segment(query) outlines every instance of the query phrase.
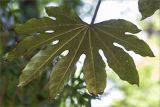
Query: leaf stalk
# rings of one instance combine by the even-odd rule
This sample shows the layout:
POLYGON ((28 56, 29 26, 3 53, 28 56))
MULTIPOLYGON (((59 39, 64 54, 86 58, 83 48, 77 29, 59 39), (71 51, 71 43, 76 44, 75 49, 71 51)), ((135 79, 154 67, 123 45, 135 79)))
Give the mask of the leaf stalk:
POLYGON ((99 0, 96 7, 92 20, 90 24, 91 25, 93 25, 98 11, 99 7, 101 3, 101 0, 99 0))

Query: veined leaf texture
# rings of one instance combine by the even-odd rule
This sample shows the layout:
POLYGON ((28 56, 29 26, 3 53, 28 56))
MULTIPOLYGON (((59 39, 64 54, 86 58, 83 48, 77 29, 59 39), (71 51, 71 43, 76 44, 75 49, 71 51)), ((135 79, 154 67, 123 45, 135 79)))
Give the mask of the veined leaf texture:
MULTIPOLYGON (((107 59, 108 66, 123 80, 127 81, 131 84, 135 84, 139 85, 139 78, 137 70, 134 62, 131 56, 127 53, 121 48, 113 44, 117 43, 121 45, 128 51, 133 51, 138 54, 142 56, 148 56, 152 57, 154 56, 151 50, 147 44, 142 40, 133 35, 141 31, 132 23, 122 19, 112 20, 105 21, 91 25, 84 22, 78 17, 74 11, 67 10, 63 7, 47 7, 46 11, 49 17, 45 17, 38 19, 32 19, 28 21, 24 24, 15 26, 18 33, 28 35, 28 37, 20 42, 10 53, 9 51, 7 58, 11 60, 16 57, 26 55, 40 47, 41 49, 37 54, 32 57, 30 61, 23 70, 20 77, 19 86, 23 86, 27 84, 41 75, 47 65, 52 62, 54 58, 58 56, 67 49, 70 52, 58 62, 53 69, 49 80, 48 85, 50 96, 54 98, 60 90, 62 90, 64 86, 69 80, 76 70, 76 64, 82 54, 85 54, 86 56, 82 70, 84 75, 84 79, 86 83, 86 87, 90 93, 97 95, 103 93, 106 86, 106 77, 105 64, 99 52, 100 48, 107 59), (52 42, 58 40, 59 42, 53 46, 52 42), (54 17, 55 19, 51 18, 54 17)), ((143 14, 143 18, 147 17, 143 14)), ((146 0, 140 0, 139 4, 140 2, 146 0)))

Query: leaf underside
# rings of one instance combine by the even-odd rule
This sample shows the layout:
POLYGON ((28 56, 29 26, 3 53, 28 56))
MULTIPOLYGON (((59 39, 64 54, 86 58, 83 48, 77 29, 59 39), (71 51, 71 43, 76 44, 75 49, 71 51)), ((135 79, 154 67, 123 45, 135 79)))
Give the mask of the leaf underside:
POLYGON ((140 13, 141 11, 142 16, 142 20, 154 14, 156 10, 160 9, 160 0, 139 0, 138 3, 140 13))
POLYGON ((61 59, 57 65, 54 68, 52 72, 47 86, 49 87, 50 97, 54 98, 60 90, 62 90, 64 86, 72 76, 76 70, 76 63, 81 55, 84 54, 86 55, 83 68, 84 79, 86 83, 86 86, 89 92, 95 95, 97 95, 103 92, 106 86, 106 79, 105 64, 100 54, 99 55, 99 50, 102 49, 107 60, 108 64, 119 77, 123 80, 127 81, 131 84, 139 84, 139 78, 138 73, 133 60, 128 53, 127 53, 121 48, 116 46, 112 43, 117 43, 123 46, 126 50, 134 52, 143 56, 154 56, 148 45, 143 41, 137 38, 134 34, 140 31, 135 25, 127 21, 121 19, 115 20, 111 20, 91 25, 85 23, 72 11, 67 10, 62 7, 47 7, 46 10, 47 13, 50 17, 46 17, 39 19, 32 19, 22 25, 16 25, 16 31, 23 34, 30 35, 16 46, 14 50, 9 53, 7 57, 11 60, 16 57, 22 56, 27 54, 38 48, 43 47, 30 61, 23 70, 20 79, 19 86, 23 86, 27 84, 34 79, 41 75, 44 69, 55 57, 59 55, 66 50, 70 51, 65 57, 61 59), (60 41, 55 45, 52 44, 52 42, 58 40, 60 41), (53 32, 46 32, 48 31, 55 31, 53 32), (124 34, 128 32, 131 34, 124 34), (55 20, 51 17, 55 17, 55 20))

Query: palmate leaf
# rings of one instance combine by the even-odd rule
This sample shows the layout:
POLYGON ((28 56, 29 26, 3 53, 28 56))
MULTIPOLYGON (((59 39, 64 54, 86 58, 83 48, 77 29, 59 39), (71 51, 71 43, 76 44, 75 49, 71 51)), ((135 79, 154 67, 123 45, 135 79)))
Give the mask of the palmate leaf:
POLYGON ((142 15, 142 19, 144 19, 152 15, 153 15, 156 10, 160 9, 160 0, 139 0, 138 4, 139 6, 139 11, 140 11, 142 15))
POLYGON ((56 20, 51 19, 53 18, 46 17, 39 19, 32 19, 22 25, 18 25, 16 28, 16 32, 28 35, 34 35, 28 37, 20 43, 19 43, 15 49, 8 54, 8 59, 12 59, 16 57, 22 56, 38 48, 44 46, 31 60, 24 69, 21 74, 20 79, 19 86, 23 86, 27 84, 34 79, 41 75, 45 67, 49 63, 51 63, 54 58, 59 55, 66 50, 69 50, 69 53, 63 58, 59 62, 54 68, 51 75, 47 86, 48 86, 50 93, 50 97, 55 97, 57 94, 63 87, 74 73, 76 69, 76 63, 81 55, 85 54, 86 56, 83 67, 84 79, 86 83, 86 86, 89 92, 95 95, 99 94, 103 92, 106 86, 106 79, 105 64, 102 59, 99 53, 99 50, 102 49, 107 60, 108 64, 118 75, 121 79, 127 81, 132 84, 139 84, 139 80, 138 73, 133 60, 122 48, 116 46, 112 43, 117 43, 123 46, 126 50, 130 51, 131 50, 140 55, 145 56, 154 56, 148 45, 143 41, 139 39, 135 36, 133 34, 140 31, 135 25, 127 21, 121 19, 117 20, 111 20, 91 25, 87 24, 80 19, 75 13, 65 9, 62 7, 47 7, 46 10, 47 14, 51 17, 55 17, 56 20), (51 43, 56 40, 60 40, 55 46, 51 43), (55 32, 46 33, 50 30, 55 32), (131 34, 124 34, 128 32, 131 34))

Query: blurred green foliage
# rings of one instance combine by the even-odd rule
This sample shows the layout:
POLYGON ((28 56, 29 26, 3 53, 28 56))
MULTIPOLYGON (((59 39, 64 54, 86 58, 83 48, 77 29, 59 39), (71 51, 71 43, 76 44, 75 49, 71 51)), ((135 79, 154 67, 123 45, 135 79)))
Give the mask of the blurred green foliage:
POLYGON ((136 106, 141 107, 159 107, 160 103, 159 101, 160 99, 160 95, 159 97, 160 92, 159 91, 160 81, 156 80, 154 80, 152 79, 155 72, 153 72, 153 70, 152 66, 145 66, 145 67, 141 69, 140 73, 141 77, 141 82, 140 87, 129 87, 127 84, 125 85, 120 86, 119 89, 120 90, 123 92, 124 96, 124 98, 122 99, 117 100, 113 101, 111 107, 121 107, 119 106, 128 107, 138 107, 136 106))

